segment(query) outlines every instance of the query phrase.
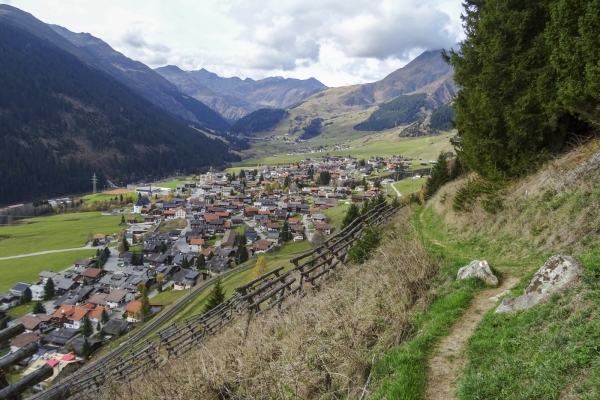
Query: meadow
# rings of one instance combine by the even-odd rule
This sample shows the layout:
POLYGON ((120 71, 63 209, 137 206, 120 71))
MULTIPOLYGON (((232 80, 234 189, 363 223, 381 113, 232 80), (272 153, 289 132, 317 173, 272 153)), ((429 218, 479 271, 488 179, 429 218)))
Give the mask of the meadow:
POLYGON ((79 250, 19 258, 0 261, 0 275, 3 279, 0 279, 0 293, 6 291, 19 282, 34 283, 38 281, 38 273, 44 270, 58 272, 63 270, 73 265, 74 261, 79 258, 87 258, 95 254, 96 250, 90 249, 86 250, 79 250))
MULTIPOLYGON (((122 216, 102 216, 100 212, 89 212, 85 213, 74 213, 20 220, 13 226, 0 226, 0 257, 5 257, 51 250, 65 249, 83 247, 88 239, 88 235, 101 233, 111 235, 119 232, 124 228, 120 224, 122 216)), ((1 266, 4 261, 0 261, 1 266)))

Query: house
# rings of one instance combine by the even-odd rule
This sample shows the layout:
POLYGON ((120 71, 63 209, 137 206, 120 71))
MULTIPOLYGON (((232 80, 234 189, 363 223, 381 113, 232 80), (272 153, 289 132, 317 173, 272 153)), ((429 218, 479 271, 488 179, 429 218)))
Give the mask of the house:
POLYGON ((251 241, 252 242, 256 241, 258 234, 255 229, 256 228, 250 227, 246 227, 244 230, 244 235, 247 241, 251 241))
POLYGON ((288 214, 287 211, 287 209, 277 209, 279 210, 275 210, 274 214, 275 218, 279 221, 284 221, 286 218, 288 214))
POLYGON ((136 245, 138 242, 137 237, 135 234, 131 233, 125 233, 125 235, 124 236, 127 242, 130 246, 136 245))
POLYGON ((103 234, 97 234, 93 236, 93 241, 97 242, 98 244, 102 244, 102 245, 107 243, 110 241, 107 235, 103 234))
POLYGON ((279 243, 280 234, 279 231, 269 231, 267 235, 267 241, 270 241, 276 244, 280 244, 279 243))
POLYGON ((274 245, 275 244, 271 241, 267 240, 257 240, 252 246, 252 250, 256 253, 264 253, 272 249, 274 245))
POLYGON ((73 275, 72 273, 68 273, 61 277, 62 279, 55 286, 55 290, 57 295, 61 296, 78 286, 78 283, 77 283, 72 279, 73 275))
POLYGON ((21 348, 31 343, 35 343, 39 341, 44 338, 44 335, 38 333, 32 332, 28 332, 17 336, 10 342, 11 351, 14 352, 18 351, 21 348))
POLYGON ((202 247, 204 244, 204 239, 196 238, 190 240, 190 248, 192 252, 198 252, 202 251, 202 247))
POLYGON ((92 267, 95 265, 95 261, 87 258, 78 258, 74 263, 75 268, 83 268, 83 269, 92 267))
POLYGON ((322 223, 319 222, 315 224, 315 226, 317 233, 321 233, 326 235, 330 235, 331 233, 332 226, 330 224, 322 223))
POLYGON ((26 289, 28 289, 31 285, 27 283, 19 282, 19 283, 13 286, 9 291, 13 294, 20 297, 26 289))
POLYGON ((69 342, 76 336, 81 334, 80 330, 68 328, 63 328, 61 329, 50 332, 47 336, 43 338, 43 342, 53 345, 58 346, 65 346, 69 342))
POLYGON ((109 316, 112 314, 112 310, 110 308, 101 306, 96 306, 95 308, 89 311, 87 315, 91 322, 95 324, 96 324, 100 321, 102 313, 105 311, 109 316))
POLYGON ((244 217, 249 218, 253 217, 258 214, 259 210, 257 207, 246 207, 244 211, 244 217))
POLYGON ((323 214, 317 213, 313 213, 311 216, 311 218, 314 223, 321 222, 325 222, 326 220, 326 216, 323 214))
POLYGON ((91 305, 83 306, 65 305, 61 305, 52 315, 52 322, 55 327, 59 329, 63 328, 80 329, 83 325, 83 320, 87 313, 95 306, 91 305))
POLYGON ((116 308, 121 306, 131 301, 135 298, 134 294, 129 292, 126 290, 112 290, 109 294, 105 299, 107 307, 112 308, 116 308))
POLYGON ((176 218, 176 214, 175 211, 171 210, 165 210, 163 214, 166 221, 167 220, 171 220, 176 218))
POLYGON ((48 279, 54 279, 57 275, 58 274, 51 271, 41 271, 38 275, 39 279, 41 280, 42 284, 45 284, 46 283, 48 279))
POLYGON ((182 269, 175 274, 174 273, 172 280, 174 283, 173 290, 180 290, 189 289, 197 284, 198 280, 201 279, 201 273, 197 271, 193 271, 188 269, 182 269))
POLYGON ((74 352, 79 356, 84 357, 84 344, 87 339, 89 350, 93 353, 99 350, 102 346, 103 340, 99 339, 95 339, 91 337, 85 338, 81 335, 78 335, 72 340, 70 344, 72 347, 74 352))
POLYGON ((110 295, 107 293, 97 293, 93 295, 87 300, 87 304, 91 304, 97 307, 98 306, 106 306, 106 298, 110 295))
MULTIPOLYGON (((126 319, 129 322, 140 322, 139 312, 141 305, 141 300, 133 300, 125 307, 126 319)), ((162 310, 163 305, 154 302, 150 302, 151 310, 153 315, 162 310)))
POLYGON ((44 299, 44 293, 45 293, 43 285, 31 285, 30 288, 32 295, 32 300, 35 301, 39 301, 44 299))
POLYGON ((53 328, 52 323, 52 316, 44 314, 38 314, 30 316, 28 315, 22 316, 16 320, 16 323, 21 323, 24 327, 26 332, 43 333, 48 330, 53 328))
POLYGON ((206 269, 212 273, 221 273, 227 270, 229 267, 230 260, 226 258, 220 258, 214 257, 214 258, 208 261, 206 265, 206 269))
POLYGON ((80 305, 84 303, 90 296, 93 293, 97 290, 95 287, 88 285, 84 285, 77 288, 67 292, 54 302, 54 307, 60 307, 64 305, 80 305))
POLYGON ((186 217, 187 212, 185 207, 177 207, 177 208, 170 210, 172 211, 176 214, 175 215, 174 217, 180 219, 185 219, 186 217))
POLYGON ((236 216, 232 217, 230 221, 232 225, 237 226, 237 225, 241 225, 243 222, 243 218, 241 217, 236 216))
POLYGON ((130 322, 122 320, 111 319, 103 326, 101 331, 103 335, 112 338, 119 337, 126 333, 131 332, 132 325, 130 322))
POLYGON ((82 282, 89 284, 93 284, 100 280, 105 274, 106 276, 107 271, 101 269, 95 268, 86 268, 81 274, 74 279, 75 281, 82 282))
POLYGON ((8 309, 16 306, 19 305, 20 301, 20 296, 14 294, 9 292, 10 293, 4 293, 0 294, 0 310, 8 310, 8 309))
POLYGON ((237 236, 235 231, 231 230, 226 230, 221 242, 221 247, 231 247, 235 246, 236 238, 237 236))

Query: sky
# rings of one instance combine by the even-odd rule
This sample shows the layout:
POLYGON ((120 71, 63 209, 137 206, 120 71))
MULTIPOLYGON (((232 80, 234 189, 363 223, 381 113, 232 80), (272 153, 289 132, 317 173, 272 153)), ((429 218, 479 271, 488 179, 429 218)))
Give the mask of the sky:
POLYGON ((153 68, 169 65, 176 65, 187 71, 204 68, 221 76, 260 79, 271 76, 304 79, 313 77, 331 87, 377 81, 404 65, 424 51, 451 47, 463 38, 460 16, 462 11, 461 0, 167 0, 0 0, 0 4, 8 4, 30 13, 43 22, 60 25, 74 32, 85 32, 102 39, 118 51, 153 68))

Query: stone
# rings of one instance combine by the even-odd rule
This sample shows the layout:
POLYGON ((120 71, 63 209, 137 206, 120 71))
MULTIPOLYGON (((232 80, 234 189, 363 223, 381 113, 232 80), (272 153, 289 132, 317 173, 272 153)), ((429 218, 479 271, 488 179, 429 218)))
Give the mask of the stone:
POLYGON ((481 279, 485 282, 490 285, 497 286, 499 282, 497 277, 493 273, 487 261, 483 260, 484 261, 475 260, 468 265, 459 269, 457 276, 457 280, 461 280, 470 278, 477 277, 481 279))
POLYGON ((494 296, 489 298, 490 301, 496 302, 501 298, 509 294, 510 292, 510 290, 506 290, 494 296))
POLYGON ((525 289, 522 295, 517 297, 506 297, 496 309, 494 313, 504 313, 530 309, 541 303, 545 302, 550 298, 552 294, 559 292, 571 286, 577 282, 584 271, 580 263, 570 256, 556 255, 549 258, 546 262, 536 273, 525 289))

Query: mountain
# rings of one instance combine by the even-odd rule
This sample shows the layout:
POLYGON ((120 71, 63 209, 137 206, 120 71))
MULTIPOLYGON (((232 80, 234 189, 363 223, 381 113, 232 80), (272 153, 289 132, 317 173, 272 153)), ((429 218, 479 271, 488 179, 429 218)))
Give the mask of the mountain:
POLYGON ((282 109, 299 102, 314 94, 327 89, 327 87, 314 78, 305 80, 277 77, 273 77, 257 80, 247 78, 243 80, 238 77, 224 78, 204 69, 189 72, 181 71, 176 67, 170 66, 156 69, 155 70, 176 86, 180 91, 204 102, 225 117, 232 120, 241 118, 251 112, 263 108, 278 108, 282 109), (188 78, 193 78, 200 86, 188 78))
POLYGON ((95 173, 99 176, 101 185, 105 178, 126 181, 180 171, 199 171, 210 166, 221 166, 239 159, 222 140, 210 138, 145 99, 138 93, 96 67, 85 54, 75 54, 79 50, 49 27, 29 14, 8 6, 0 6, 0 130, 0 203, 5 204, 18 201, 82 192, 90 189, 91 176, 95 173))
MULTIPOLYGON (((223 97, 217 94, 194 78, 188 73, 175 66, 167 66, 155 69, 155 71, 175 86, 179 91, 200 101, 208 106, 229 121, 235 121, 248 114, 247 110, 239 106, 235 106, 223 97)), ((238 105, 244 103, 236 101, 238 105)))
POLYGON ((118 52, 103 41, 87 33, 74 33, 63 27, 56 25, 48 25, 59 35, 70 42, 79 51, 71 53, 81 56, 85 55, 87 60, 97 67, 140 94, 149 101, 170 113, 191 123, 210 129, 218 131, 227 131, 230 126, 219 114, 197 99, 187 97, 178 90, 176 86, 156 72, 142 63, 131 59, 118 52))

